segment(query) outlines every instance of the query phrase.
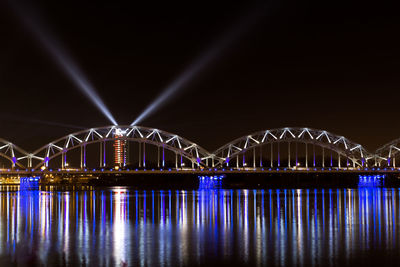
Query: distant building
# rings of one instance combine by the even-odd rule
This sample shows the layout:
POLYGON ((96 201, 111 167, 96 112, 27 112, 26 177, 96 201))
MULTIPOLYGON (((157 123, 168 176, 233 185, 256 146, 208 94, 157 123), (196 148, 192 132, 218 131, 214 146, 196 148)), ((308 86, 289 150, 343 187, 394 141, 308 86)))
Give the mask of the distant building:
POLYGON ((114 149, 114 160, 115 166, 117 166, 121 168, 125 167, 127 164, 128 141, 121 138, 125 135, 124 134, 121 130, 117 129, 115 132, 115 140, 113 145, 114 149))

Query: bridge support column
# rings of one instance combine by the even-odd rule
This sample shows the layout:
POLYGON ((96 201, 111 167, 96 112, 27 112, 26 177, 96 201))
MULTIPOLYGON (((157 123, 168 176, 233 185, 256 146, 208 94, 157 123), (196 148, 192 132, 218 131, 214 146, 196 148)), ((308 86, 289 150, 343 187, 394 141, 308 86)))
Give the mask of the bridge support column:
POLYGON ((145 147, 145 143, 143 143, 143 167, 146 168, 146 154, 145 147))
POLYGON ((346 160, 346 168, 348 171, 349 165, 349 159, 347 155, 346 160))
POLYGON ((178 169, 178 156, 176 152, 175 153, 175 168, 178 169))
POLYGON ((157 146, 157 168, 160 168, 160 146, 157 146))
MULTIPOLYGON (((180 156, 180 167, 182 170, 183 162, 183 158, 181 154, 180 156)), ((198 162, 197 165, 199 165, 198 162)))
POLYGON ((325 150, 323 146, 322 149, 322 168, 325 168, 325 151, 324 153, 325 150))
POLYGON ((80 165, 81 169, 84 169, 86 166, 86 145, 82 145, 81 148, 81 160, 80 165))
POLYGON ((162 166, 164 169, 165 165, 165 151, 164 146, 163 144, 162 153, 162 158, 163 156, 162 161, 162 166))
POLYGON ((28 157, 28 168, 32 168, 32 157, 28 157))
POLYGON ((273 143, 271 143, 271 154, 270 158, 271 164, 271 168, 273 168, 273 143))
POLYGON ((138 160, 139 168, 143 167, 142 166, 141 151, 141 141, 140 143, 139 141, 138 146, 139 144, 138 149, 139 147, 138 152, 138 157, 139 159, 138 160))
POLYGON ((63 171, 65 168, 66 156, 65 152, 62 152, 62 165, 61 166, 63 171))
POLYGON ((317 166, 316 165, 315 149, 315 144, 313 144, 313 167, 317 166))
POLYGON ((393 159, 393 167, 396 168, 396 160, 395 162, 396 158, 394 156, 393 159))
POLYGON ((260 167, 263 167, 262 156, 262 144, 260 147, 260 167))
POLYGON ((236 160, 236 166, 238 170, 239 168, 239 156, 237 153, 236 160))
POLYGON ((280 167, 280 144, 278 141, 278 167, 280 167))
POLYGON ((356 168, 356 163, 354 159, 352 160, 353 164, 353 168, 356 168))
POLYGON ((299 143, 295 142, 295 163, 297 167, 298 165, 298 144, 299 143))
POLYGON ((102 163, 103 159, 103 150, 102 152, 103 148, 103 144, 102 143, 104 142, 100 142, 99 149, 100 153, 99 151, 99 166, 102 167, 103 165, 103 161, 102 163))
POLYGON ((245 159, 245 152, 243 152, 242 162, 242 166, 244 169, 246 164, 245 159))
POLYGON ((333 167, 333 160, 332 149, 330 152, 330 167, 333 167))
POLYGON ((214 157, 211 158, 212 164, 213 169, 215 167, 214 158, 214 157))
POLYGON ((308 167, 308 145, 309 144, 305 143, 305 165, 307 169, 308 167))
POLYGON ((255 146, 253 149, 253 167, 255 170, 256 166, 256 155, 255 146))
POLYGON ((339 152, 338 155, 338 168, 341 168, 341 156, 339 152))
POLYGON ((291 157, 290 144, 292 143, 288 142, 288 168, 292 167, 291 166, 291 157))

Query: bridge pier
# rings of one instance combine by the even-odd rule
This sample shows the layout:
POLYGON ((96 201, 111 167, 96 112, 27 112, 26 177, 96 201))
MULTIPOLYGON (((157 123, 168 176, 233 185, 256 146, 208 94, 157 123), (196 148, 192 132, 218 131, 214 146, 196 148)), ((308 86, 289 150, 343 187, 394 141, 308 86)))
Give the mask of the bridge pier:
POLYGON ((338 153, 338 167, 340 170, 341 166, 341 156, 339 152, 338 153))
POLYGON ((292 143, 288 142, 288 168, 292 167, 291 166, 291 157, 290 144, 292 143))
POLYGON ((325 168, 325 155, 324 151, 325 151, 323 146, 322 148, 322 168, 325 168))
POLYGON ((260 167, 263 167, 262 156, 262 144, 260 147, 260 167))

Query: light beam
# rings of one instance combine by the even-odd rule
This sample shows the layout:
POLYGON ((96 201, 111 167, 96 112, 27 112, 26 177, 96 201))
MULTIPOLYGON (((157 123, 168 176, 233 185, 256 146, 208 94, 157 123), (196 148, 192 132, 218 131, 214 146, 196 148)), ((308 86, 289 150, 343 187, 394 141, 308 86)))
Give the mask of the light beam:
POLYGON ((158 97, 145 108, 142 112, 131 124, 131 126, 136 125, 155 112, 168 102, 178 91, 182 89, 198 75, 214 60, 232 43, 242 35, 252 25, 264 14, 265 9, 259 7, 255 10, 253 10, 243 18, 230 30, 219 39, 213 46, 208 49, 199 57, 176 79, 167 87, 164 90, 158 97))
POLYGON ((48 32, 38 18, 33 16, 33 12, 28 12, 12 0, 8 1, 8 2, 20 19, 23 21, 24 25, 45 48, 46 51, 49 52, 52 57, 57 64, 77 87, 109 120, 113 125, 117 125, 117 123, 113 116, 100 97, 93 86, 88 80, 84 74, 68 54, 61 44, 56 41, 48 32))

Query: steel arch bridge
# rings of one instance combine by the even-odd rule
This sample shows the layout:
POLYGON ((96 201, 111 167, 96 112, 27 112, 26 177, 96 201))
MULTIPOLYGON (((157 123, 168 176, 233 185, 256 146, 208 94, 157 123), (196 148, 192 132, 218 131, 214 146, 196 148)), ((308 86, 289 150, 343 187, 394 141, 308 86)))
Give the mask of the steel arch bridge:
POLYGON ((67 158, 76 162, 74 170, 79 171, 91 171, 87 163, 87 154, 95 153, 97 161, 93 171, 107 169, 115 163, 109 160, 115 152, 114 147, 110 149, 110 143, 125 142, 136 143, 134 151, 138 157, 136 169, 143 170, 149 169, 150 163, 157 164, 153 169, 163 170, 167 169, 222 171, 226 168, 233 170, 252 169, 256 171, 266 168, 270 170, 278 169, 305 170, 323 170, 329 168, 340 170, 367 170, 376 167, 400 171, 396 164, 396 158, 400 159, 400 138, 392 141, 378 149, 373 153, 368 152, 363 146, 350 140, 343 136, 323 130, 301 127, 287 127, 261 131, 240 137, 228 143, 211 153, 195 143, 175 134, 153 128, 134 126, 105 126, 72 133, 47 144, 32 153, 27 152, 7 140, 0 139, 0 173, 6 173, 12 170, 38 173, 44 169, 52 169, 60 171, 67 171, 72 169, 68 164, 67 158), (150 145, 146 153, 146 145, 150 145))
MULTIPOLYGON (((305 150, 304 161, 301 165, 307 168, 311 166, 309 163, 308 146, 309 144, 313 145, 313 162, 312 167, 318 167, 322 168, 326 167, 325 158, 325 149, 331 150, 337 154, 337 168, 343 168, 342 162, 344 157, 347 161, 344 167, 349 168, 349 164, 354 168, 362 168, 368 166, 368 160, 374 157, 363 146, 348 139, 343 136, 338 135, 322 130, 307 128, 298 128, 288 127, 282 128, 266 130, 253 133, 234 140, 217 149, 212 155, 214 168, 223 166, 230 167, 230 162, 236 158, 236 168, 246 167, 247 163, 244 156, 248 151, 252 151, 253 164, 252 168, 263 167, 263 155, 260 150, 260 162, 258 167, 256 163, 256 149, 266 145, 270 145, 271 153, 269 158, 271 163, 271 168, 276 166, 281 168, 280 160, 281 152, 279 148, 281 143, 287 143, 287 168, 300 166, 298 158, 297 144, 302 142, 305 146, 305 150), (322 150, 322 158, 320 166, 316 166, 315 161, 315 146, 319 146, 322 150), (273 144, 277 144, 277 155, 274 162, 273 144), (296 143, 295 154, 291 150, 290 143, 296 143), (243 161, 240 167, 239 155, 243 155, 243 161), (291 157, 291 156, 295 157, 295 163, 291 157)), ((330 167, 334 167, 332 163, 332 153, 330 167)))
POLYGON ((75 149, 80 148, 80 169, 84 169, 87 167, 86 156, 87 153, 86 148, 89 144, 99 143, 99 168, 103 168, 107 166, 106 161, 106 142, 119 140, 139 143, 139 168, 146 168, 146 149, 145 144, 150 144, 158 147, 158 154, 157 159, 159 168, 161 159, 164 168, 164 150, 168 150, 175 153, 175 168, 182 167, 182 163, 183 157, 191 162, 193 168, 206 167, 202 160, 209 157, 209 153, 197 144, 175 134, 157 129, 137 126, 104 126, 106 127, 93 128, 70 134, 54 141, 38 149, 30 155, 27 168, 37 170, 43 166, 47 167, 50 161, 61 156, 61 165, 59 169, 67 169, 67 153, 75 149), (162 150, 162 160, 160 153, 160 147, 162 150), (177 160, 180 155, 180 161, 177 160))

